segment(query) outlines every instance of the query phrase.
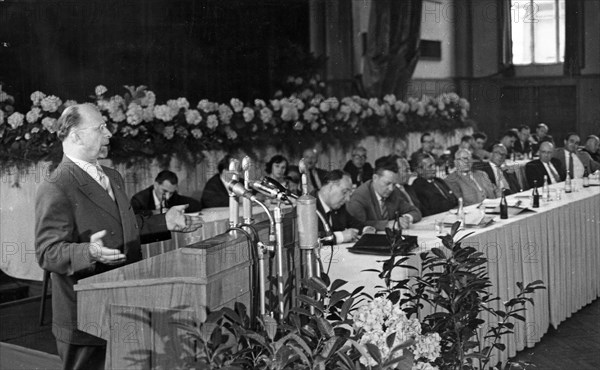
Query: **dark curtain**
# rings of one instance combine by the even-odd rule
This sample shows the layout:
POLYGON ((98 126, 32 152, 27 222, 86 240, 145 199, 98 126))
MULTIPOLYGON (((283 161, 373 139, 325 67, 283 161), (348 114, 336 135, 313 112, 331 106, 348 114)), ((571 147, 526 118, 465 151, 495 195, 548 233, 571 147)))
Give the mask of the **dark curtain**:
POLYGON ((422 0, 378 0, 372 2, 370 12, 363 80, 364 87, 369 96, 381 97, 387 94, 394 94, 399 97, 405 97, 407 87, 419 58, 419 48, 422 7, 422 0))
POLYGON ((499 19, 501 20, 499 23, 500 30, 499 35, 500 35, 499 50, 500 59, 499 64, 500 70, 508 68, 512 65, 512 31, 511 26, 512 22, 511 15, 511 1, 500 1, 499 8, 499 19))
POLYGON ((564 67, 564 74, 570 76, 580 75, 581 69, 585 66, 584 49, 584 25, 583 2, 582 0, 565 0, 565 44, 564 67))

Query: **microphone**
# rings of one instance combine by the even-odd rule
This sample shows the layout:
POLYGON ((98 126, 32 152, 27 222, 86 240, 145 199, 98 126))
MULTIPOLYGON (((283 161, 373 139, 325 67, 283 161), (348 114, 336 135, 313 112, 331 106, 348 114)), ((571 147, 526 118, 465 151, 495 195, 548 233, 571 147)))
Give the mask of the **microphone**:
POLYGON ((293 193, 276 180, 268 176, 265 176, 262 181, 262 183, 268 186, 274 187, 275 188, 286 195, 286 196, 291 197, 295 199, 298 199, 298 195, 293 193))
POLYGON ((300 175, 301 173, 301 180, 302 194, 307 196, 308 192, 308 186, 307 169, 304 158, 302 158, 299 162, 299 166, 298 164, 300 175))
MULTIPOLYGON (((242 160, 242 168, 244 177, 244 187, 249 191, 251 161, 249 156, 245 156, 242 160)), ((243 207, 243 217, 244 223, 248 224, 252 223, 252 209, 251 200, 247 198, 244 198, 242 203, 243 207)))
POLYGON ((245 198, 255 202, 256 198, 252 193, 252 192, 248 190, 238 181, 234 179, 232 179, 227 183, 227 187, 228 191, 239 197, 245 198))
POLYGON ((285 193, 281 192, 273 186, 256 181, 255 181, 250 184, 252 188, 265 195, 270 198, 277 199, 281 201, 283 201, 287 200, 287 197, 285 193))

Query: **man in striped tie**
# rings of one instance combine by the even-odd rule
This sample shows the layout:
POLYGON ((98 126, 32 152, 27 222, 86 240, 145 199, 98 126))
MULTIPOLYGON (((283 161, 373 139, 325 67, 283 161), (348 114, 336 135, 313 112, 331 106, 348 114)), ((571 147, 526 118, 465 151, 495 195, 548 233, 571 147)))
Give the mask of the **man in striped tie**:
POLYGON ((544 176, 546 176, 549 184, 560 182, 565 180, 566 176, 566 172, 561 162, 557 159, 553 158, 554 150, 554 145, 550 142, 542 142, 539 148, 539 154, 540 158, 527 163, 525 168, 526 176, 529 186, 533 187, 535 182, 539 186, 543 186, 544 176))

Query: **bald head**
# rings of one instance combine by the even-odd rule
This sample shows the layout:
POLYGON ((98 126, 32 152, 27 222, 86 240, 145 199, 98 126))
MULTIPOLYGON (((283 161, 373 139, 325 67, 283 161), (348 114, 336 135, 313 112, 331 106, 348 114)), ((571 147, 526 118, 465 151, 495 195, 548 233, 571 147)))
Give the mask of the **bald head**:
POLYGON ((554 152, 554 145, 550 142, 542 142, 540 146, 539 151, 540 160, 545 163, 551 162, 550 161, 554 152))

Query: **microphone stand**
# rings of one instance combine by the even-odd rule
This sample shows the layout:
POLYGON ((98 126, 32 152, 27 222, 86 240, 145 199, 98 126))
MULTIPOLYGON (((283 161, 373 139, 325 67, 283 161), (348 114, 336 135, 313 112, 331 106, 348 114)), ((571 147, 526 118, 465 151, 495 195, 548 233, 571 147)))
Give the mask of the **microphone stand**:
MULTIPOLYGON (((253 221, 252 216, 252 207, 251 200, 245 197, 242 199, 243 211, 243 222, 246 224, 252 224, 253 221)), ((251 161, 249 156, 245 156, 242 160, 242 169, 244 172, 244 186, 246 190, 250 191, 250 173, 251 161)))
MULTIPOLYGON (((239 203, 237 197, 235 193, 229 190, 229 228, 235 228, 239 222, 239 203)), ((238 169, 239 161, 235 159, 231 159, 228 170, 232 173, 232 180, 237 182, 238 178, 238 169)))

